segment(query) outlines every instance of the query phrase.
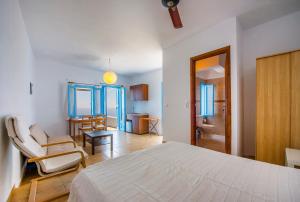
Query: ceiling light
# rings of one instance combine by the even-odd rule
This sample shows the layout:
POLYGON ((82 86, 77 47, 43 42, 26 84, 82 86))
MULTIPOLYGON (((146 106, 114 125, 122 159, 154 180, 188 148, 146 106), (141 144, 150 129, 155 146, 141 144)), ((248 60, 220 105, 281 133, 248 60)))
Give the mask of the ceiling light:
MULTIPOLYGON (((106 71, 103 75, 103 81, 107 84, 111 85, 116 83, 118 78, 117 79, 117 74, 115 72, 111 71, 106 71)), ((110 67, 110 57, 109 59, 109 69, 110 67)))
POLYGON ((115 84, 117 81, 117 76, 115 72, 111 71, 108 71, 103 74, 103 79, 106 84, 115 84))

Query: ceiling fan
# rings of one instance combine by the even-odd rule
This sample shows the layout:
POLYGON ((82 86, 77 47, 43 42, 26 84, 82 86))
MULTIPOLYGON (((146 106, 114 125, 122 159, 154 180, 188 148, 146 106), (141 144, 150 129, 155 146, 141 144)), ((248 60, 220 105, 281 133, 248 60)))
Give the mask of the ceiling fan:
POLYGON ((179 4, 179 0, 162 0, 162 4, 166 7, 168 8, 169 12, 170 15, 174 26, 174 28, 178 29, 183 27, 183 26, 179 13, 177 6, 179 4))

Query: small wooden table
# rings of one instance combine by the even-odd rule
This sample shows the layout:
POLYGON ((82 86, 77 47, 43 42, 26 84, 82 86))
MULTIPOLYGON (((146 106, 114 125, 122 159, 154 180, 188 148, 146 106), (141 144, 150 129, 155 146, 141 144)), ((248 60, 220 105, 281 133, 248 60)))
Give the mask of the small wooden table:
MULTIPOLYGON (((75 141, 76 132, 76 128, 79 128, 75 126, 78 125, 76 126, 86 123, 92 123, 90 122, 94 123, 100 120, 99 119, 98 117, 94 117, 90 119, 76 118, 70 118, 68 119, 69 125, 69 134, 75 141)), ((105 122, 105 126, 106 128, 106 124, 105 122)), ((79 134, 79 131, 78 132, 79 134)))
POLYGON ((76 131, 76 125, 78 125, 84 123, 93 121, 94 120, 90 120, 79 118, 70 118, 69 120, 68 118, 69 126, 69 134, 75 141, 76 131), (73 127, 73 132, 72 130, 73 127))
POLYGON ((92 155, 94 155, 95 151, 95 139, 100 139, 106 137, 110 137, 111 140, 110 145, 111 143, 111 151, 113 151, 113 133, 110 131, 106 131, 102 130, 104 131, 97 131, 87 132, 83 132, 83 147, 87 146, 86 145, 86 136, 87 136, 91 139, 92 147, 92 155))
POLYGON ((149 125, 149 134, 155 134, 159 135, 157 127, 159 122, 159 119, 157 118, 145 117, 147 118, 141 118, 141 120, 146 121, 148 121, 149 125))

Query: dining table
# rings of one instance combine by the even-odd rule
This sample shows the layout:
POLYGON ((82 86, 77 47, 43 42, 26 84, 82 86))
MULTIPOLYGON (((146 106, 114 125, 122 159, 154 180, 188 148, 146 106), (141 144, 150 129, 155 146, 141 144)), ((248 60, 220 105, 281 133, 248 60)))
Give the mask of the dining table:
POLYGON ((76 132, 77 130, 79 135, 79 133, 78 126, 84 123, 88 123, 96 121, 98 119, 95 117, 93 117, 89 119, 79 117, 75 118, 70 118, 68 119, 69 131, 69 135, 75 140, 76 132))

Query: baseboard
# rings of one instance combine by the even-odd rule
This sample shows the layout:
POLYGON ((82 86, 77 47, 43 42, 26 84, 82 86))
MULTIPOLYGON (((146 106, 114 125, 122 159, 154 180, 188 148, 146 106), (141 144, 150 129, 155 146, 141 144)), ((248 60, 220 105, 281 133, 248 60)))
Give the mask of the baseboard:
POLYGON ((13 201, 12 200, 13 192, 15 188, 15 185, 13 185, 13 186, 6 201, 9 202, 13 201))

